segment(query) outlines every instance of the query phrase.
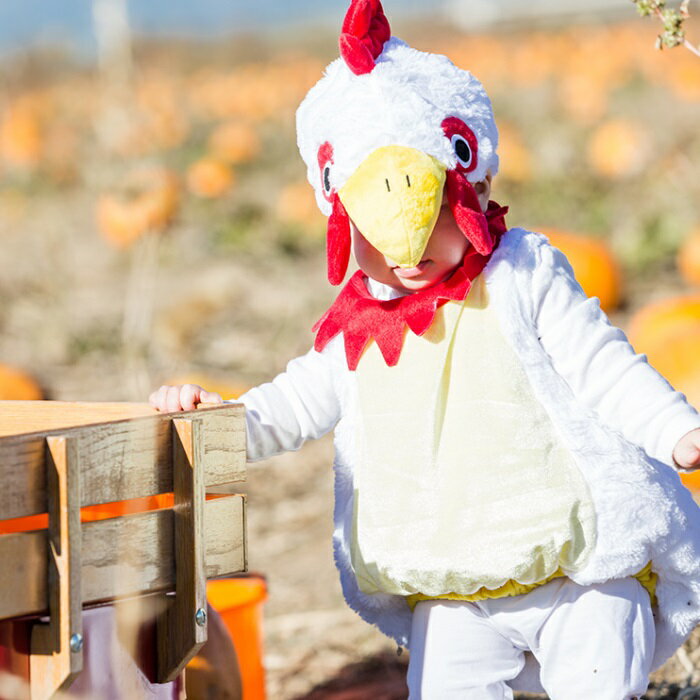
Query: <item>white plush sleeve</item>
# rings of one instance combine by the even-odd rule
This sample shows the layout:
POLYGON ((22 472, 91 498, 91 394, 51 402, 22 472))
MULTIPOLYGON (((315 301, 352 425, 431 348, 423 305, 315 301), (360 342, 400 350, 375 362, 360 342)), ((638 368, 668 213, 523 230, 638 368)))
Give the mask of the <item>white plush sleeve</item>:
POLYGON ((538 250, 539 260, 533 273, 534 313, 539 337, 556 370, 567 382, 578 399, 598 413, 604 422, 621 432, 627 440, 640 446, 651 456, 667 464, 673 464, 672 452, 678 440, 689 431, 700 426, 700 415, 686 401, 684 395, 674 390, 668 382, 649 365, 645 355, 636 354, 623 332, 611 325, 595 297, 588 298, 575 280, 573 271, 564 255, 549 244, 542 244, 538 250))
POLYGON ((332 374, 332 362, 327 352, 319 353, 312 349, 305 355, 289 362, 286 371, 278 375, 273 381, 254 388, 242 395, 237 401, 246 405, 246 417, 248 461, 257 461, 291 450, 298 450, 306 440, 320 437, 334 428, 340 417, 340 409, 332 374))

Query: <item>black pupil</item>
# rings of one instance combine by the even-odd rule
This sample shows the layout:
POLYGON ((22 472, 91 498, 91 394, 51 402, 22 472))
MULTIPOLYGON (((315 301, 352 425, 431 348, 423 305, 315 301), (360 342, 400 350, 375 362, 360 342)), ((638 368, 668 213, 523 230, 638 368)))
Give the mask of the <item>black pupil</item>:
POLYGON ((327 192, 329 192, 331 188, 330 179, 330 167, 325 167, 323 173, 323 179, 324 187, 327 192))
POLYGON ((455 150, 456 154, 460 160, 466 163, 470 161, 471 155, 471 150, 469 146, 465 140, 461 138, 455 140, 455 150))

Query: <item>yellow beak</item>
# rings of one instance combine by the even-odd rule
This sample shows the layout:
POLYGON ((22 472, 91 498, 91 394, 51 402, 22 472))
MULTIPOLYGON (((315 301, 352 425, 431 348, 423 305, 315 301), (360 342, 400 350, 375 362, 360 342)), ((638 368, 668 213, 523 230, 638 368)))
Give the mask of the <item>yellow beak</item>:
POLYGON ((376 249, 402 267, 410 268, 417 266, 421 259, 440 212, 446 175, 446 167, 436 159, 416 149, 391 144, 373 151, 360 165, 339 191, 339 197, 349 216, 362 234, 376 249))

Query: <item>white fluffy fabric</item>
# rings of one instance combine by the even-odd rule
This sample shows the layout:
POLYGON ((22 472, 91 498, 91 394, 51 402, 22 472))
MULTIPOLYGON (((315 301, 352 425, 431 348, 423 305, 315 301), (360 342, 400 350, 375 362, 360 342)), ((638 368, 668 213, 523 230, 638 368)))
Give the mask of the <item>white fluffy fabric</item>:
MULTIPOLYGON (((597 533, 594 550, 581 570, 566 573, 576 582, 585 585, 633 575, 651 561, 658 578, 657 591, 655 668, 666 660, 700 621, 700 511, 670 465, 672 448, 683 434, 700 426, 699 414, 629 346, 623 333, 609 324, 596 299, 586 299, 565 257, 540 235, 513 228, 505 235, 484 272, 491 301, 505 337, 519 355, 534 392, 570 450, 584 478, 596 509, 597 533)), ((314 351, 289 363, 286 373, 240 397, 247 407, 249 460, 253 461, 301 446, 306 439, 315 438, 335 428, 335 514, 334 551, 348 605, 398 643, 407 646, 412 615, 403 596, 362 594, 350 564, 350 543, 353 532, 356 382, 345 361, 342 337, 337 336, 321 354, 314 351)), ((536 689, 538 672, 532 659, 513 687, 536 689)), ((379 299, 392 292, 375 282, 369 288, 379 299)))
POLYGON ((307 177, 315 190, 319 208, 328 216, 332 210, 323 195, 321 174, 317 158, 319 147, 327 141, 333 146, 334 159, 329 178, 334 189, 339 190, 367 155, 379 147, 396 144, 417 149, 435 157, 452 170, 456 165, 456 157, 450 140, 445 136, 441 124, 447 116, 459 117, 473 130, 478 142, 478 166, 467 177, 472 182, 482 181, 488 172, 495 175, 498 170, 497 142, 498 136, 490 101, 481 83, 468 72, 458 68, 445 56, 418 51, 393 36, 385 45, 374 69, 368 74, 354 75, 341 58, 328 65, 324 76, 309 92, 297 111, 297 135, 300 152, 307 166, 307 177))

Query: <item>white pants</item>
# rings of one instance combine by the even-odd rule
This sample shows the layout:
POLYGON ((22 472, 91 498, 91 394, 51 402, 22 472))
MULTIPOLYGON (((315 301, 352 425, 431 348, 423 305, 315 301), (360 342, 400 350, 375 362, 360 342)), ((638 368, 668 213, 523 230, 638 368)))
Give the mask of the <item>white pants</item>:
POLYGON ((510 700, 514 696, 507 683, 516 677, 524 666, 524 651, 531 650, 541 667, 540 681, 552 700, 626 700, 642 696, 647 688, 655 641, 655 631, 648 592, 632 577, 587 587, 580 586, 565 577, 539 587, 527 594, 473 603, 443 600, 421 602, 415 607, 410 640, 410 659, 408 671, 409 700, 510 700))

